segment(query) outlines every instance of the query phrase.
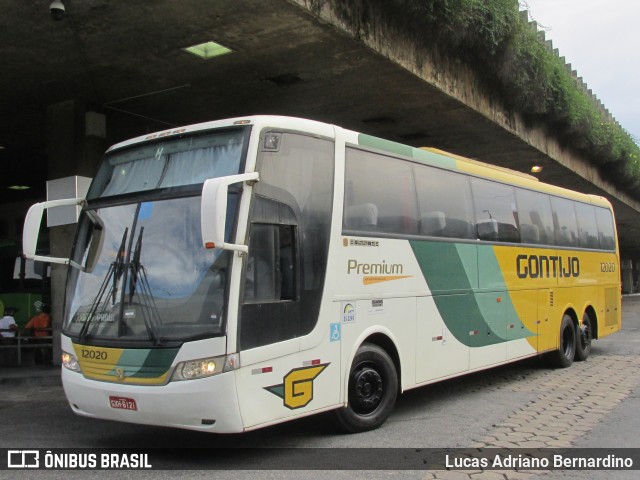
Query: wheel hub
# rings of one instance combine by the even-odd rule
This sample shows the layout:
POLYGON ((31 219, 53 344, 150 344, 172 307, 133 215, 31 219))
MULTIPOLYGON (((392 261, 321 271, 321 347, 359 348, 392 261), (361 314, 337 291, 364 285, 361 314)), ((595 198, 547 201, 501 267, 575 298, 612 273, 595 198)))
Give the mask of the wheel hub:
POLYGON ((355 373, 353 380, 354 389, 352 401, 352 407, 362 413, 371 413, 380 403, 383 396, 383 383, 382 378, 378 372, 371 368, 365 368, 355 373))

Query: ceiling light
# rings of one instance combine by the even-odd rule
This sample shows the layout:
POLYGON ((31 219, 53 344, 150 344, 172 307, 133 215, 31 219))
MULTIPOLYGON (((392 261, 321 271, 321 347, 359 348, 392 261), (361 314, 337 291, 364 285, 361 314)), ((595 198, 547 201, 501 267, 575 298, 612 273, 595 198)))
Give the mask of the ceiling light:
POLYGON ((539 165, 533 165, 531 169, 531 173, 540 173, 542 171, 543 167, 539 165))
POLYGON ((7 187, 12 190, 26 190, 30 189, 30 187, 25 185, 14 185, 7 187))
POLYGON ((212 41, 200 44, 189 47, 183 48, 183 50, 204 59, 208 59, 227 54, 232 52, 232 50, 224 46, 212 41))

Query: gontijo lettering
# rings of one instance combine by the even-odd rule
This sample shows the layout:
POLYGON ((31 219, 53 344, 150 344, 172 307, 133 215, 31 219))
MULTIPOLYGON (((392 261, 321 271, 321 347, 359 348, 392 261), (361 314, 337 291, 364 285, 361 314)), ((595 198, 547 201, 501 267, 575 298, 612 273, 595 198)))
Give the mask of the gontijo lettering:
POLYGON ((570 257, 535 255, 527 255, 521 254, 516 257, 516 267, 518 278, 549 278, 578 277, 580 274, 580 263, 578 257, 570 257))

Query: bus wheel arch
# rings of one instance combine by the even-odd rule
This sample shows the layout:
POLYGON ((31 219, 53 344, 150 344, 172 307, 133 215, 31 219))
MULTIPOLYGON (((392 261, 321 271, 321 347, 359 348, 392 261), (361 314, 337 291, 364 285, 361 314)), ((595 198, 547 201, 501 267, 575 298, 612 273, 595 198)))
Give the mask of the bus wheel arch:
POLYGON ((576 345, 578 322, 576 312, 572 309, 567 309, 563 315, 558 333, 559 335, 559 341, 557 349, 546 354, 546 359, 552 368, 566 368, 572 365, 576 352, 576 345))
POLYGON ((341 430, 351 433, 357 433, 375 429, 384 423, 394 408, 396 399, 400 390, 399 369, 399 356, 394 343, 389 337, 383 334, 375 334, 366 338, 359 346, 350 365, 347 380, 347 405, 334 411, 337 425, 341 430))
POLYGON ((592 306, 588 306, 583 313, 582 320, 576 327, 576 350, 575 359, 579 361, 583 361, 587 359, 591 351, 591 347, 592 341, 595 337, 594 332, 597 332, 597 323, 595 312, 592 306))
POLYGON ((398 393, 402 393, 401 384, 401 371, 402 373, 400 358, 395 342, 388 336, 383 333, 376 333, 367 337, 362 343, 370 343, 378 346, 387 352, 393 361, 396 371, 398 383, 398 393))

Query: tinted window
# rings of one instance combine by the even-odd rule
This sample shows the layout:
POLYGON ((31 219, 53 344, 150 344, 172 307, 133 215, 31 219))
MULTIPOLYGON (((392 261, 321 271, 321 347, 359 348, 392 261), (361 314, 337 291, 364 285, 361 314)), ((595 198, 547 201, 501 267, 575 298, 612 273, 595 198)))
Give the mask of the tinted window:
POLYGON ((595 211, 600 245, 600 248, 608 250, 615 250, 616 246, 615 241, 614 223, 611 211, 605 208, 595 207, 595 211))
POLYGON ((518 210, 518 216, 521 238, 522 243, 543 244, 551 245, 555 243, 553 220, 549 195, 517 188, 516 195, 518 210))
POLYGON ((555 197, 551 197, 557 245, 562 246, 567 246, 578 247, 578 238, 577 221, 573 201, 568 200, 555 197))
POLYGON ((295 299, 296 284, 295 245, 295 225, 278 225, 254 223, 251 227, 251 233, 245 278, 244 295, 244 303, 260 303, 282 301, 295 299))
POLYGON ((476 238, 473 226, 473 205, 468 176, 425 166, 415 165, 414 168, 419 209, 419 234, 430 236, 453 238, 476 238))
POLYGON ((575 208, 577 216, 578 226, 578 236, 579 246, 583 248, 590 248, 595 249, 600 248, 600 244, 598 236, 598 232, 594 206, 581 203, 575 203, 575 208))
POLYGON ((348 148, 346 154, 345 203, 344 208, 343 229, 364 232, 381 232, 399 234, 417 234, 418 230, 416 197, 411 163, 374 153, 348 148))
POLYGON ((517 222, 516 200, 513 187, 481 179, 472 178, 471 182, 475 206, 475 213, 477 234, 479 239, 492 241, 519 242, 520 238, 517 222))
POLYGON ((300 134, 284 132, 263 132, 257 167, 260 173, 260 180, 255 186, 250 220, 249 243, 249 254, 245 263, 245 284, 240 326, 240 345, 243 350, 295 338, 309 333, 317 323, 327 261, 333 190, 334 144, 330 141, 300 134))

